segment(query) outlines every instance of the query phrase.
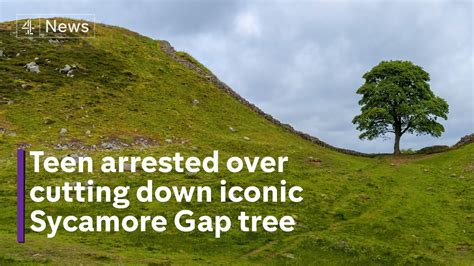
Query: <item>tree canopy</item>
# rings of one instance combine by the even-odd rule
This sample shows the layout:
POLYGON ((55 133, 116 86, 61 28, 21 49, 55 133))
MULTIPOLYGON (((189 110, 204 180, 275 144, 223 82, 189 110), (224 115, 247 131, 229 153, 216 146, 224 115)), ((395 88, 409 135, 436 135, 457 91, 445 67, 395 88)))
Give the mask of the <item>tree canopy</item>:
POLYGON ((409 61, 383 61, 362 76, 366 82, 356 91, 363 96, 359 103, 361 107, 361 114, 355 116, 352 122, 357 125, 357 129, 361 131, 360 138, 371 140, 392 132, 395 136, 394 153, 399 155, 400 149, 399 145, 401 136, 407 133, 420 135, 425 134, 431 135, 438 138, 444 131, 443 125, 438 122, 438 118, 447 119, 447 114, 449 110, 449 106, 445 100, 437 96, 431 91, 429 83, 430 79, 429 74, 420 67, 409 61))

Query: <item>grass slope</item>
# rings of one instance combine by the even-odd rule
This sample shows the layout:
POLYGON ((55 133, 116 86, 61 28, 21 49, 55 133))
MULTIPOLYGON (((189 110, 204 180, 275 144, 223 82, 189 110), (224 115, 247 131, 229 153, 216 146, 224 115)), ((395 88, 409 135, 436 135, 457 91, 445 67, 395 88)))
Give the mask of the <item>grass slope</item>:
MULTIPOLYGON (((0 137, 0 209, 0 264, 27 263, 46 263, 61 264, 66 261, 76 264, 126 263, 155 265, 172 263, 183 264, 221 263, 242 264, 312 264, 316 263, 335 264, 473 264, 474 144, 436 155, 418 155, 397 158, 391 157, 362 158, 338 153, 313 144, 269 122, 213 85, 209 80, 175 61, 160 50, 160 42, 117 27, 97 25, 95 39, 64 40, 60 45, 49 44, 48 40, 14 39, 14 22, 6 22, 0 25, 0 48, 5 54, 0 60, 0 99, 11 104, 0 104, 0 127, 8 129, 0 137), (73 215, 166 215, 172 222, 172 214, 181 209, 191 209, 198 215, 238 214, 243 209, 249 214, 294 215, 298 221, 297 230, 291 233, 243 233, 234 229, 216 240, 211 233, 181 233, 171 228, 164 233, 68 233, 62 230, 55 239, 47 239, 45 235, 27 231, 27 244, 16 244, 16 213, 15 152, 17 143, 30 144, 32 149, 60 156, 76 151, 54 149, 54 145, 81 141, 85 145, 96 145, 105 139, 113 138, 129 144, 137 137, 152 139, 159 144, 146 148, 132 147, 117 151, 93 150, 83 152, 98 158, 106 154, 121 155, 170 155, 177 151, 187 155, 205 156, 218 148, 223 159, 230 156, 287 155, 290 160, 285 174, 228 174, 188 176, 176 173, 163 176, 147 175, 143 173, 112 175, 37 174, 28 176, 27 189, 36 184, 55 185, 67 181, 85 181, 90 178, 101 184, 140 186, 150 178, 160 185, 184 185, 199 184, 217 187, 222 177, 232 184, 264 186, 277 183, 283 178, 304 188, 304 202, 296 204, 167 203, 132 204, 128 210, 115 210, 108 204, 79 204, 75 203, 41 204, 27 202, 27 216, 34 209, 44 209, 50 214, 73 215), (66 64, 75 64, 77 68, 72 79, 57 71, 66 64), (40 73, 26 72, 23 66, 35 59, 40 67, 40 73), (58 135, 61 128, 68 128, 67 136, 58 135), (309 157, 317 158, 322 162, 315 162, 309 157), (195 98, 200 104, 192 104, 195 98)), ((188 54, 178 53, 181 57, 194 61, 188 54)))

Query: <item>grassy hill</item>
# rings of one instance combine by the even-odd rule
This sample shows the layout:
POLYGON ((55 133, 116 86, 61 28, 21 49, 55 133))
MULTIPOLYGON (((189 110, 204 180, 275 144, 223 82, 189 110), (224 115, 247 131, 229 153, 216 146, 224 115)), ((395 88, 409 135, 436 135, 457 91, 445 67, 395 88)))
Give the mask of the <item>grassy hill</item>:
POLYGON ((21 263, 126 264, 202 264, 206 263, 233 264, 394 264, 452 264, 471 265, 474 261, 474 143, 444 153, 401 157, 379 156, 368 158, 345 154, 316 144, 269 120, 230 93, 217 86, 210 71, 184 52, 170 53, 166 42, 154 40, 117 27, 97 25, 95 39, 64 39, 57 42, 46 39, 16 39, 14 22, 5 22, 0 25, 0 100, 0 235, 0 264, 21 263), (163 233, 68 233, 63 230, 53 239, 27 230, 27 243, 16 245, 16 148, 18 144, 33 150, 43 150, 58 157, 69 154, 85 154, 98 158, 106 155, 171 155, 175 152, 203 157, 218 149, 223 159, 232 156, 288 156, 290 160, 284 174, 232 174, 228 173, 188 175, 184 174, 152 175, 141 172, 130 174, 105 175, 97 173, 85 175, 67 174, 27 174, 27 190, 34 185, 61 185, 64 181, 81 182, 91 179, 102 185, 127 185, 138 187, 150 179, 161 185, 207 185, 217 188, 222 177, 232 184, 260 186, 278 184, 281 179, 304 188, 304 201, 300 203, 218 203, 158 203, 140 204, 133 202, 127 210, 115 210, 108 204, 47 203, 39 204, 27 201, 27 218, 33 209, 42 209, 53 215, 168 215, 171 222, 173 213, 184 208, 193 210, 198 215, 238 214, 242 209, 251 215, 293 215, 299 223, 293 233, 243 233, 233 229, 216 240, 212 233, 184 233, 171 229, 163 233), (35 61, 41 72, 27 72, 24 65, 35 61), (59 70, 70 64, 73 70, 69 75, 59 70))

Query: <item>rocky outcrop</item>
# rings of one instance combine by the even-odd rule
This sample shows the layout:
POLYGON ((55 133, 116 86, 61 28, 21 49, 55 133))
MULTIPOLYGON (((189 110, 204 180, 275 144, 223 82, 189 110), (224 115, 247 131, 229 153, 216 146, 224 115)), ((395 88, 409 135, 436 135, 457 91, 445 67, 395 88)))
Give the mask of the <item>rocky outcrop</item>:
POLYGON ((31 62, 27 64, 26 63, 25 67, 27 71, 31 72, 38 73, 40 72, 39 67, 36 63, 37 62, 31 62))
POLYGON ((453 147, 453 148, 457 148, 471 143, 474 143, 474 133, 467 135, 461 138, 453 147))
POLYGON ((72 77, 70 78, 74 77, 74 73, 73 75, 75 68, 76 70, 76 66, 74 65, 70 66, 69 64, 66 64, 63 68, 59 69, 59 72, 63 74, 66 74, 67 77, 72 77))

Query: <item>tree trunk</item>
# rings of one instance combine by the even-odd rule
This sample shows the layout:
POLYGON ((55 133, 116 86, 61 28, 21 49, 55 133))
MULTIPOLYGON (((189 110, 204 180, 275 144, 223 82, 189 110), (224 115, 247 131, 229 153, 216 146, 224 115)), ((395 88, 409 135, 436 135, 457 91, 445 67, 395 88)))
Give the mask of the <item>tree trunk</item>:
POLYGON ((396 122, 394 126, 395 135, 394 152, 395 155, 399 155, 401 154, 400 149, 400 139, 402 134, 401 129, 401 123, 397 122, 396 122))
POLYGON ((401 135, 399 134, 395 134, 394 152, 395 155, 399 155, 401 154, 400 149, 399 143, 400 145, 400 139, 401 135))

